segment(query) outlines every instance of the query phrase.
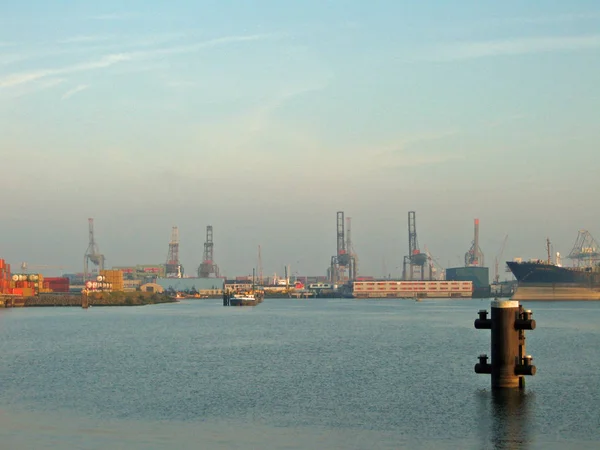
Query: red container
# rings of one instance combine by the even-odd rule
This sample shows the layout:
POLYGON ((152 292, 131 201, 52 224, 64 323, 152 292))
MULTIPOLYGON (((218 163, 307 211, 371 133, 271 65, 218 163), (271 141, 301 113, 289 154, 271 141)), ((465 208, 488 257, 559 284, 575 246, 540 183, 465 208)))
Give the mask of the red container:
POLYGON ((54 292, 69 292, 70 285, 69 278, 63 277, 49 277, 44 279, 44 285, 48 287, 50 289, 54 292))
POLYGON ((68 284, 69 282, 69 278, 65 277, 45 277, 44 280, 49 282, 64 283, 68 284))

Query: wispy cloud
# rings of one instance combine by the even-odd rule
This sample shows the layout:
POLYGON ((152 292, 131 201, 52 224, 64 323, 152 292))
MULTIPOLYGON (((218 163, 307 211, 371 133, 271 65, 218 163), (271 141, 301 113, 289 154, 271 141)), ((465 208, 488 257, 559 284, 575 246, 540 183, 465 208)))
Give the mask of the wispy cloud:
POLYGON ((42 69, 37 71, 17 73, 0 78, 0 88, 4 88, 11 87, 45 78, 50 76, 63 75, 67 75, 75 72, 86 71, 96 69, 109 67, 120 62, 130 60, 129 56, 125 54, 114 54, 105 56, 97 60, 64 67, 56 69, 42 69))
POLYGON ((81 84, 83 85, 79 85, 72 89, 66 92, 61 98, 61 100, 66 100, 73 96, 74 95, 82 91, 87 89, 90 85, 85 85, 81 84))
POLYGON ((488 41, 462 42, 441 45, 431 54, 427 56, 427 59, 438 61, 446 61, 463 60, 494 56, 507 56, 546 52, 565 51, 571 51, 600 48, 600 34, 593 35, 577 36, 545 37, 538 37, 488 41))
POLYGON ((36 93, 59 86, 65 82, 65 79, 59 78, 48 78, 40 81, 25 85, 17 86, 15 89, 6 91, 0 91, 0 95, 3 98, 13 99, 18 98, 36 93))
POLYGON ((59 44, 73 44, 88 43, 92 43, 106 41, 111 40, 115 38, 115 36, 109 35, 82 35, 63 39, 58 41, 59 44))
MULTIPOLYGON (((83 54, 111 53, 136 52, 151 47, 155 47, 183 38, 186 34, 182 32, 174 32, 172 33, 162 33, 147 35, 84 35, 68 37, 49 44, 40 45, 34 52, 29 49, 23 50, 16 54, 16 49, 10 53, 0 54, 0 65, 8 65, 27 60, 31 61, 43 59, 50 60, 56 56, 83 54)), ((10 44, 11 47, 17 47, 17 44, 10 44)))
POLYGON ((199 51, 203 49, 237 43, 266 40, 277 37, 280 34, 270 33, 263 34, 241 35, 226 36, 207 40, 191 44, 161 48, 145 51, 132 52, 129 54, 133 57, 145 58, 143 57, 157 57, 167 55, 191 53, 199 51))
POLYGON ((530 24, 540 24, 559 23, 579 21, 592 20, 600 19, 600 12, 594 12, 576 13, 571 13, 555 15, 548 15, 529 17, 514 17, 506 19, 500 19, 501 23, 530 24))
POLYGON ((20 54, 14 53, 16 54, 8 54, 0 55, 0 66, 13 64, 27 59, 27 56, 20 54))
POLYGON ((494 17, 482 18, 476 21, 469 20, 454 22, 438 27, 438 31, 443 31, 445 35, 450 36, 452 35, 457 36, 471 35, 478 32, 490 32, 492 29, 497 30, 521 30, 526 26, 528 30, 539 29, 548 29, 549 26, 555 26, 566 25, 570 26, 577 25, 589 25, 595 21, 600 20, 600 12, 596 11, 590 11, 592 12, 570 13, 550 15, 524 16, 502 17, 494 17))
POLYGON ((0 78, 0 88, 6 88, 38 80, 49 76, 70 74, 76 72, 105 68, 112 66, 121 62, 136 60, 146 60, 169 55, 191 53, 199 51, 203 49, 226 45, 241 42, 257 41, 275 37, 277 35, 271 34, 257 34, 255 35, 249 35, 229 36, 207 40, 191 44, 137 51, 125 52, 106 55, 99 59, 54 69, 41 69, 36 71, 15 73, 0 78))
POLYGON ((93 16, 91 16, 91 19, 96 20, 104 20, 108 21, 119 20, 124 20, 132 18, 138 15, 134 13, 108 13, 106 14, 101 14, 93 16))

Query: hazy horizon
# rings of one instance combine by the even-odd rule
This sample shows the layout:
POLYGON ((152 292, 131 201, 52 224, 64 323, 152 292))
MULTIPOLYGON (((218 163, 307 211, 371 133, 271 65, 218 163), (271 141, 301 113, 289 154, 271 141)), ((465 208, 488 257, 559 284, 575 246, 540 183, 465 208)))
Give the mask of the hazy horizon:
POLYGON ((502 260, 546 257, 545 238, 566 258, 581 228, 600 238, 600 213, 591 196, 599 191, 600 137, 597 108, 600 103, 600 7, 593 1, 555 2, 434 2, 310 0, 299 3, 258 0, 249 5, 225 1, 109 1, 75 6, 35 0, 0 4, 0 147, 2 203, 0 255, 16 268, 20 263, 65 266, 68 272, 81 272, 88 241, 87 218, 95 218, 96 240, 108 266, 165 263, 172 226, 180 227, 180 259, 187 274, 193 274, 201 261, 207 224, 214 227, 214 260, 227 276, 251 274, 261 245, 264 274, 281 273, 288 263, 293 274, 324 275, 336 248, 336 211, 352 218, 352 236, 362 275, 400 275, 408 245, 407 212, 416 211, 418 240, 444 267, 461 265, 473 239, 473 218, 480 218, 480 244, 490 273, 505 236, 509 236, 502 260))

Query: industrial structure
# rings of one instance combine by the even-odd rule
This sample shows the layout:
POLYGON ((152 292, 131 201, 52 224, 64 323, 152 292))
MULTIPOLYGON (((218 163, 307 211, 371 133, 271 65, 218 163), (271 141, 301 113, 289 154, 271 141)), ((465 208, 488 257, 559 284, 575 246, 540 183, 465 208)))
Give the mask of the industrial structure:
POLYGON ((484 255, 479 245, 479 219, 475 218, 474 221, 474 239, 471 246, 469 250, 465 255, 465 267, 484 267, 484 255))
POLYGON ((473 297, 480 298, 485 298, 489 297, 491 292, 489 276, 489 268, 483 266, 484 256, 479 245, 479 218, 474 219, 474 237, 470 249, 465 255, 465 266, 446 269, 446 280, 451 281, 473 281, 473 297))
POLYGON ((197 272, 199 278, 208 278, 212 275, 219 278, 219 270, 218 266, 214 262, 214 256, 213 231, 213 227, 209 224, 206 229, 206 240, 204 244, 203 260, 198 268, 197 272))
POLYGON ((591 267, 597 264, 600 260, 600 247, 596 241, 587 230, 580 230, 573 248, 567 257, 572 260, 577 267, 591 267))
POLYGON ((416 274, 418 274, 420 280, 425 280, 425 267, 428 261, 428 255, 420 251, 417 238, 416 221, 416 215, 415 211, 408 211, 408 226, 409 248, 409 253, 404 258, 402 280, 413 280, 416 274))
POLYGON ((494 276, 493 283, 495 284, 499 284, 500 273, 499 268, 499 262, 502 258, 506 244, 508 239, 508 235, 506 235, 503 241, 500 249, 498 253, 495 258, 494 265, 494 276))
POLYGON ((90 276, 89 265, 90 263, 95 266, 95 272, 98 273, 104 269, 105 256, 99 252, 99 248, 95 240, 94 233, 94 223, 93 218, 88 218, 89 230, 89 242, 88 247, 84 256, 84 281, 88 280, 90 276))
POLYGON ((436 258, 435 259, 425 245, 425 252, 424 252, 427 256, 427 262, 429 273, 429 279, 433 281, 436 280, 445 280, 445 270, 436 258))
POLYGON ((258 258, 257 262, 258 272, 258 278, 257 282, 259 286, 262 286, 264 283, 263 271, 262 256, 261 250, 261 246, 259 243, 258 248, 258 258))
POLYGON ((473 285, 472 281, 416 281, 382 280, 366 280, 352 282, 352 290, 349 296, 353 298, 409 298, 413 299, 432 298, 468 298, 472 297, 473 285))
POLYGON ((172 229, 171 239, 169 243, 169 247, 165 269, 165 273, 167 278, 182 278, 184 270, 179 260, 179 234, 178 227, 174 226, 172 229))
POLYGON ((352 252, 352 246, 351 237, 347 242, 345 232, 344 211, 337 211, 337 228, 336 226, 337 249, 336 255, 332 256, 330 267, 328 273, 331 284, 342 284, 348 281, 353 281, 356 277, 356 257, 352 252))
POLYGON ((350 280, 354 280, 358 275, 358 257, 354 249, 353 243, 351 235, 351 228, 352 218, 347 216, 346 221, 346 249, 350 256, 351 267, 350 274, 350 280))

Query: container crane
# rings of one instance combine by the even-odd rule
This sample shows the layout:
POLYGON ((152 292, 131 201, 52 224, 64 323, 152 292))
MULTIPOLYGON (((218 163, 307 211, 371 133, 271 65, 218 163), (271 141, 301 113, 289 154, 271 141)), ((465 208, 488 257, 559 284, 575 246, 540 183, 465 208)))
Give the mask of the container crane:
POLYGON ((434 280, 444 279, 444 270, 440 263, 431 254, 426 245, 424 248, 428 259, 429 273, 429 279, 434 280))
POLYGON ((93 217, 88 219, 89 233, 89 242, 88 247, 84 256, 84 280, 87 282, 89 273, 89 264, 91 263, 98 269, 98 273, 104 269, 105 256, 99 252, 99 249, 94 236, 94 221, 93 217))
POLYGON ((502 258, 503 253, 507 243, 508 235, 509 234, 507 234, 504 239, 500 249, 496 257, 495 256, 494 277, 494 284, 498 284, 499 282, 499 262, 502 258))
POLYGON ((420 251, 417 238, 416 221, 416 215, 415 211, 409 211, 408 214, 409 255, 404 257, 403 270, 403 280, 413 280, 415 266, 419 269, 421 276, 421 280, 424 280, 424 267, 427 263, 427 255, 420 251), (407 273, 407 265, 409 270, 407 273))

